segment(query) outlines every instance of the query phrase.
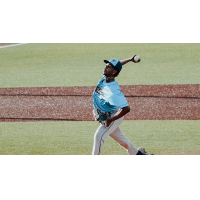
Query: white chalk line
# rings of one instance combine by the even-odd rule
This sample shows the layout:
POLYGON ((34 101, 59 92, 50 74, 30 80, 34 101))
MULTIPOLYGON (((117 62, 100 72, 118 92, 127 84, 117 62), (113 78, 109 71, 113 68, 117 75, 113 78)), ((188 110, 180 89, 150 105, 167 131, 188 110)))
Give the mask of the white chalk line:
POLYGON ((17 44, 14 44, 5 46, 1 46, 0 48, 3 48, 16 46, 20 45, 29 44, 27 43, 21 43, 17 44))

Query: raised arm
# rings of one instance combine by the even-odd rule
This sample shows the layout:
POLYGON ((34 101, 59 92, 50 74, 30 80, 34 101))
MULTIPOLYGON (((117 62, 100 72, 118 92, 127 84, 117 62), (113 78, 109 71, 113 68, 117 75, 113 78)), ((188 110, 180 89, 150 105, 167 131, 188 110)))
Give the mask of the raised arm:
MULTIPOLYGON (((135 63, 138 63, 134 61, 134 57, 137 55, 133 55, 135 56, 122 60, 119 61, 123 64, 121 65, 123 65, 131 61, 135 63)), ((140 58, 139 61, 137 62, 140 62, 140 58)))

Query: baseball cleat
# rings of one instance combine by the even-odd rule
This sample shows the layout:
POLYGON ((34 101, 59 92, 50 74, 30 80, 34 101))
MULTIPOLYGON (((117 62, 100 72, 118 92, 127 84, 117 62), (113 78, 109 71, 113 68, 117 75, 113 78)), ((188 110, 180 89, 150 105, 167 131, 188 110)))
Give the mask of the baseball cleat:
POLYGON ((144 148, 140 148, 142 147, 138 148, 138 153, 135 155, 152 155, 154 154, 147 153, 144 148))

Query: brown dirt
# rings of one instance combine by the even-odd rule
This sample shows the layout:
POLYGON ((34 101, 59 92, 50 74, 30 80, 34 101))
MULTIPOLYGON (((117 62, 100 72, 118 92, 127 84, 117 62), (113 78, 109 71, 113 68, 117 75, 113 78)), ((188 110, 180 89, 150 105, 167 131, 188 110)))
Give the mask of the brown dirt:
MULTIPOLYGON (((93 120, 92 111, 92 93, 95 87, 91 86, 89 87, 86 86, 82 87, 52 87, 30 88, 0 88, 0 121, 30 121, 53 120, 61 120, 65 121, 69 120, 84 121, 88 121, 93 120)), ((131 108, 131 112, 125 116, 125 120, 200 120, 200 84, 196 85, 151 85, 125 86, 121 86, 121 90, 126 97, 131 108)))
POLYGON ((0 46, 6 46, 14 44, 19 44, 17 43, 0 43, 0 46))

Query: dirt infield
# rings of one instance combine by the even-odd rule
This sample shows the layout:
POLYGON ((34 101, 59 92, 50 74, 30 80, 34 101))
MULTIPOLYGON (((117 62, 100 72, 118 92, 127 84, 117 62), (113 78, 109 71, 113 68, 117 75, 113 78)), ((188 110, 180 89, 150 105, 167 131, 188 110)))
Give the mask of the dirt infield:
MULTIPOLYGON (((0 88, 0 121, 32 121, 51 120, 55 121, 59 120, 68 121, 66 120, 85 121, 89 121, 93 120, 92 111, 92 94, 95 87, 83 86, 85 87, 61 87, 27 88, 0 88)), ((121 86, 121 90, 126 97, 131 108, 131 112, 125 116, 125 120, 200 120, 200 84, 197 85, 151 85, 125 86, 121 86)))
POLYGON ((5 46, 10 45, 17 44, 19 43, 0 43, 0 46, 5 46))

